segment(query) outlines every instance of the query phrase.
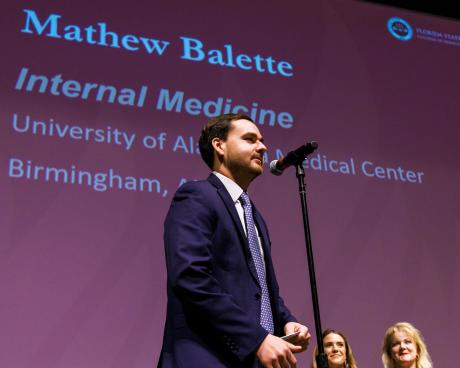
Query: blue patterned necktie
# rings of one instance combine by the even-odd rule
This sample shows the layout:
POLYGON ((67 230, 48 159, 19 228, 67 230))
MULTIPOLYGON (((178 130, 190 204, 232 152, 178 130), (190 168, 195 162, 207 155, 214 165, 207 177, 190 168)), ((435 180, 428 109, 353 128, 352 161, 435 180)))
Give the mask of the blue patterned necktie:
POLYGON ((244 212, 246 223, 247 236, 250 250, 254 263, 259 281, 262 290, 261 303, 261 310, 260 323, 269 333, 274 334, 274 326, 269 294, 267 286, 265 268, 260 249, 252 212, 252 206, 248 195, 244 191, 240 197, 244 212))

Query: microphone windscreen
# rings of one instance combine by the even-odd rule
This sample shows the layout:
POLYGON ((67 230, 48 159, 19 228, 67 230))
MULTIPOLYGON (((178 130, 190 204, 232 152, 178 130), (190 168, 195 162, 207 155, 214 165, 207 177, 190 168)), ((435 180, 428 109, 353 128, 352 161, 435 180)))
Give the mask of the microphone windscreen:
POLYGON ((283 170, 278 169, 278 167, 276 165, 278 161, 279 160, 274 160, 272 161, 271 161, 269 166, 270 168, 270 172, 275 175, 278 176, 280 176, 283 172, 283 170))

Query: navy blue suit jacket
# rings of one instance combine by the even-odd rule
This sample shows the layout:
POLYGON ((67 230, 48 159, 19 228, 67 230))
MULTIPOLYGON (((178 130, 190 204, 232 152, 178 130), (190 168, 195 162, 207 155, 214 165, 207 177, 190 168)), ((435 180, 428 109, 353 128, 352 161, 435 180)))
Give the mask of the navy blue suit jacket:
MULTIPOLYGON (((258 367, 255 352, 268 333, 260 325, 261 292, 246 236, 234 204, 224 184, 212 173, 207 180, 190 182, 181 186, 175 195, 165 221, 164 237, 167 271, 167 285, 168 301, 163 346, 158 367, 169 368, 181 368, 258 367)), ((264 249, 267 279, 275 325, 275 334, 282 335, 284 324, 295 320, 280 297, 270 253, 270 242, 266 224, 254 206, 255 220, 264 249)))

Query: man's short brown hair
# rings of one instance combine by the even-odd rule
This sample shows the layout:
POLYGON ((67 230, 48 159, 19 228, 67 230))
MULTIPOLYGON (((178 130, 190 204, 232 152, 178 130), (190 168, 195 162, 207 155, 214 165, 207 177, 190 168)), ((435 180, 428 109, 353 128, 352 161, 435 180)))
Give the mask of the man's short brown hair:
POLYGON ((212 145, 212 141, 215 137, 221 139, 225 141, 227 138, 229 130, 230 130, 232 121, 241 120, 241 119, 250 121, 254 123, 252 119, 248 116, 243 114, 225 114, 209 120, 207 124, 203 127, 199 141, 199 148, 201 156, 204 161, 211 170, 213 170, 214 158, 214 149, 212 145))

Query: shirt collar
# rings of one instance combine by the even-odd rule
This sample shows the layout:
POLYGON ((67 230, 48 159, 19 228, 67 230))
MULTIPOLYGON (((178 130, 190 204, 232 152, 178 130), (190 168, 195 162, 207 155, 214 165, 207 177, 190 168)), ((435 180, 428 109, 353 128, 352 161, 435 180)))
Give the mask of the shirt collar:
POLYGON ((236 203, 243 192, 243 189, 237 184, 232 180, 219 172, 213 171, 213 174, 219 178, 219 179, 223 184, 229 193, 234 203, 236 203))

